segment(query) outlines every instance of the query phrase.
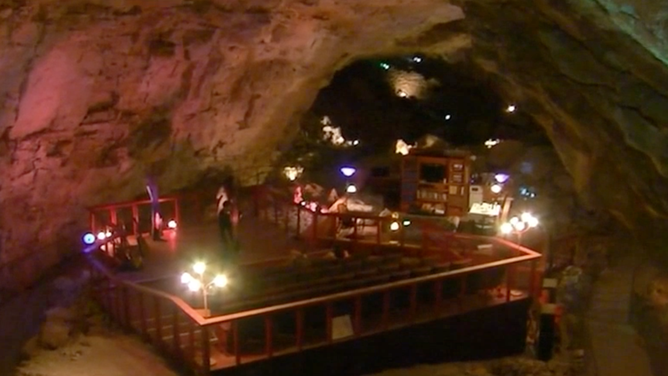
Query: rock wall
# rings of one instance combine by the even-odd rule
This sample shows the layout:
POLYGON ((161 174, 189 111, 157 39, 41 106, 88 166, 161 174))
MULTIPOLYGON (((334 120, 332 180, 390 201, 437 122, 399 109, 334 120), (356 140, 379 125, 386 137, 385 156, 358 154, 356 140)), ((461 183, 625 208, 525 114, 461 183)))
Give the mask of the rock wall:
POLYGON ((663 150, 668 99, 666 1, 576 0, 505 1, 459 0, 449 4, 441 0, 397 0, 375 1, 333 0, 38 0, 0 0, 0 264, 5 275, 27 268, 21 275, 35 275, 69 251, 85 224, 85 205, 141 195, 146 174, 157 176, 161 189, 169 191, 190 185, 208 170, 232 168, 245 183, 261 177, 281 143, 289 142, 297 120, 336 70, 355 59, 384 54, 420 53, 469 62, 495 87, 544 126, 576 184, 576 190, 592 205, 607 208, 651 246, 665 230, 667 158, 663 150))

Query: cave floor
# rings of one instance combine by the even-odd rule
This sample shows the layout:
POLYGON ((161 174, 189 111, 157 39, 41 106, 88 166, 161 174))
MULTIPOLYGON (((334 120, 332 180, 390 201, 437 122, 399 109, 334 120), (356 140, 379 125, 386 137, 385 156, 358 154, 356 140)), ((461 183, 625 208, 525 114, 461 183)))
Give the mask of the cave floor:
POLYGON ((663 357, 667 354, 656 354, 640 346, 641 338, 628 321, 629 316, 630 298, 634 266, 636 262, 631 256, 627 256, 619 262, 603 272, 597 281, 594 287, 591 304, 586 319, 586 325, 594 360, 590 366, 595 368, 594 373, 603 376, 663 376, 666 374, 653 372, 650 366, 650 359, 663 357))
MULTIPOLYGON (((196 260, 217 260, 221 258, 221 241, 216 223, 207 223, 202 225, 180 228, 176 234, 169 234, 165 236, 165 241, 156 241, 148 240, 149 248, 144 263, 142 270, 121 272, 119 276, 137 282, 144 282, 173 277, 180 274, 196 260)), ((307 245, 287 235, 284 230, 271 223, 256 217, 250 216, 240 221, 238 231, 240 247, 239 262, 243 264, 255 263, 287 256, 291 250, 306 251, 307 245)))

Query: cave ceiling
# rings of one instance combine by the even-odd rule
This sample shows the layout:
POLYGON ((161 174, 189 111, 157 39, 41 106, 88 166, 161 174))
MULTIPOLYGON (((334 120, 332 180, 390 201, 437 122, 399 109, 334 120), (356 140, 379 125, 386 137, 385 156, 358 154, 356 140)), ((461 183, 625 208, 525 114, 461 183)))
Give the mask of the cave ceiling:
POLYGON ((540 124, 552 141, 586 204, 607 209, 643 239, 659 239, 668 211, 668 148, 666 129, 668 121, 668 1, 574 0, 493 1, 489 0, 387 0, 381 1, 323 0, 187 1, 165 0, 30 1, 0 0, 0 230, 0 263, 8 262, 37 245, 46 247, 85 228, 85 205, 130 198, 142 193, 146 174, 154 175, 165 192, 194 184, 207 170, 233 169, 243 182, 252 183, 274 160, 278 144, 292 137, 300 117, 337 70, 354 61, 370 57, 418 53, 471 66, 501 94, 540 124))

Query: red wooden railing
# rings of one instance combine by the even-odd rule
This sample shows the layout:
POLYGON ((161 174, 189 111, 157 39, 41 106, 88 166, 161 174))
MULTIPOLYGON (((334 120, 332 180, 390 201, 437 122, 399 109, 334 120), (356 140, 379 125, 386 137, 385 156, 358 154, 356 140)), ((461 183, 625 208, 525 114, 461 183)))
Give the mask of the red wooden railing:
MULTIPOLYGON (((132 234, 139 234, 145 225, 150 226, 151 220, 151 200, 145 199, 143 200, 136 200, 93 206, 88 208, 89 214, 89 222, 90 230, 95 234, 100 231, 102 231, 109 226, 116 225, 123 221, 126 225, 128 232, 132 234), (126 218, 120 218, 122 210, 126 212, 126 218)), ((158 202, 162 205, 168 204, 167 213, 163 213, 165 222, 172 219, 179 223, 180 221, 180 215, 179 198, 175 196, 161 197, 158 202)))
MULTIPOLYGON (((174 360, 200 374, 317 347, 354 339, 499 304, 503 304, 534 297, 538 291, 536 266, 541 254, 503 239, 451 233, 447 235, 460 244, 458 252, 471 255, 480 244, 491 245, 493 251, 504 256, 494 261, 392 282, 355 288, 346 291, 228 314, 206 318, 178 297, 124 280, 109 272, 103 261, 90 255, 91 273, 96 286, 98 300, 113 319, 129 329, 137 332, 174 360), (504 271, 501 285, 484 287, 491 293, 482 302, 469 285, 478 276, 491 271, 504 271), (350 320, 352 331, 342 338, 335 337, 336 322, 343 317, 350 320), (530 273, 516 273, 518 265, 529 263, 530 273), (255 348, 249 348, 248 336, 253 336, 255 348), (263 330, 249 334, 248 327, 263 330)), ((397 233, 385 230, 394 219, 366 214, 316 212, 283 199, 278 195, 258 195, 255 201, 262 217, 285 227, 286 232, 305 237, 314 248, 338 242, 350 246, 351 252, 384 252, 390 247, 420 254, 430 252, 446 258, 450 250, 426 249, 406 237, 408 230, 401 227, 397 233), (353 220, 353 235, 358 235, 358 226, 372 226, 377 230, 373 238, 353 236, 349 239, 338 238, 334 232, 318 231, 322 217, 334 223, 353 220), (301 221, 311 223, 310 228, 301 221)))

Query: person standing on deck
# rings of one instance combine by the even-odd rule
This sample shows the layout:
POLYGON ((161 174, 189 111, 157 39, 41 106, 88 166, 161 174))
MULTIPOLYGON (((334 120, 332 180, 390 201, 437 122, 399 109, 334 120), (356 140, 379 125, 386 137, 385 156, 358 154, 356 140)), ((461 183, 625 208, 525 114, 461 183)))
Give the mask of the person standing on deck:
POLYGON ((235 255, 234 243, 235 244, 234 238, 232 212, 232 205, 231 201, 227 200, 223 204, 222 209, 218 214, 218 225, 220 233, 223 251, 223 258, 224 262, 232 262, 235 255))
POLYGON ((216 196, 217 204, 217 213, 219 216, 221 212, 223 209, 223 204, 229 200, 229 196, 226 189, 224 185, 220 187, 216 196))
POLYGON ((151 233, 152 239, 157 241, 162 239, 161 235, 162 219, 160 212, 159 196, 157 184, 153 178, 149 176, 147 179, 146 187, 151 203, 151 233))

